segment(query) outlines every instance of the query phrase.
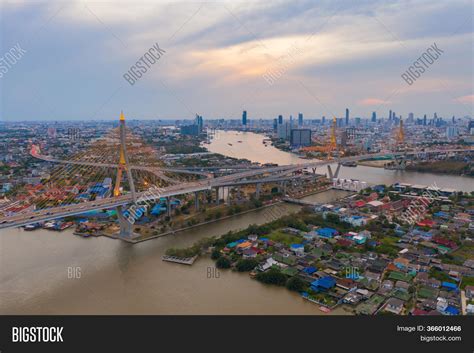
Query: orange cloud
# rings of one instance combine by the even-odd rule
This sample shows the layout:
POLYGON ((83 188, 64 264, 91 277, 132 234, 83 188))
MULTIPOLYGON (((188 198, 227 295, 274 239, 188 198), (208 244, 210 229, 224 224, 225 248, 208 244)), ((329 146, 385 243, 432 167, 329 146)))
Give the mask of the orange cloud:
POLYGON ((391 102, 389 101, 388 101, 376 98, 365 98, 367 99, 359 100, 358 103, 359 105, 366 106, 375 106, 379 105, 388 104, 391 102))
POLYGON ((470 104, 474 103, 474 95, 467 95, 465 96, 459 97, 454 100, 461 103, 466 103, 470 104))

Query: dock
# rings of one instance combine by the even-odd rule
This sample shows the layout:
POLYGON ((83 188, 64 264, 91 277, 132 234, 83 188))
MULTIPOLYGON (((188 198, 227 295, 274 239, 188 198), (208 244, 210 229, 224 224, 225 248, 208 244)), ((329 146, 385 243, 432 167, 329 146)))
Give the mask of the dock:
POLYGON ((198 255, 196 255, 192 257, 184 258, 173 256, 164 255, 163 257, 162 255, 162 260, 164 261, 182 264, 188 265, 192 265, 195 261, 197 259, 198 255))

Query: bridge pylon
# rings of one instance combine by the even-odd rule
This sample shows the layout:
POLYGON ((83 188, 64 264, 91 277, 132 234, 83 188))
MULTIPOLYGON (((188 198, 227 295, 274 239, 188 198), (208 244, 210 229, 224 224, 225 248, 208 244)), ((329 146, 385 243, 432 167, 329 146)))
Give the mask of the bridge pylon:
POLYGON ((133 232, 133 224, 123 215, 124 207, 119 205, 116 209, 118 221, 119 221, 120 229, 118 233, 118 237, 122 239, 132 239, 138 235, 133 232))
POLYGON ((338 178, 339 173, 341 165, 339 162, 338 164, 334 173, 333 173, 332 169, 330 165, 327 165, 328 173, 329 178, 331 179, 338 178))
POLYGON ((133 201, 136 201, 136 198, 134 182, 132 176, 131 170, 129 167, 129 160, 127 152, 126 143, 125 116, 124 118, 123 110, 120 115, 120 151, 119 167, 118 167, 116 180, 114 190, 114 195, 115 197, 120 195, 120 187, 122 179, 123 173, 125 171, 127 175, 128 180, 133 201))

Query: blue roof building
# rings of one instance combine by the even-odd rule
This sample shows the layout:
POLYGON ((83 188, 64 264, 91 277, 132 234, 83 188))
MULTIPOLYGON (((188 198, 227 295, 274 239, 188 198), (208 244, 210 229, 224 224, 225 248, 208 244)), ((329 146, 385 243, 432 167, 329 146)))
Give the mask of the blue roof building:
POLYGON ((311 289, 317 292, 320 291, 327 291, 332 288, 336 285, 336 281, 333 277, 329 276, 325 276, 311 283, 311 289))
POLYGON ((458 289, 457 288, 457 285, 454 283, 444 281, 443 283, 442 281, 442 287, 443 287, 449 290, 449 291, 454 290, 458 289))
POLYGON ((317 270, 317 268, 312 266, 308 267, 307 267, 303 269, 303 273, 304 271, 305 273, 310 275, 316 272, 317 270))
POLYGON ((162 204, 156 204, 152 209, 150 213, 155 216, 157 216, 165 212, 166 212, 167 208, 161 205, 162 204))
POLYGON ((327 238, 331 238, 336 235, 338 234, 338 232, 337 230, 333 228, 325 227, 326 228, 321 228, 315 231, 321 237, 327 238))
POLYGON ((449 305, 448 305, 444 311, 445 314, 448 315, 459 315, 460 313, 459 309, 453 306, 449 305))

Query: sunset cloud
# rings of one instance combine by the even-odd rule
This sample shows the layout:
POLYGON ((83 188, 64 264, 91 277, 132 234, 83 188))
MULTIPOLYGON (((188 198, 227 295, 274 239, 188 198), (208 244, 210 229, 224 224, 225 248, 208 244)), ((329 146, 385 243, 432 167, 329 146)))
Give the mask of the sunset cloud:
POLYGON ((359 104, 357 105, 366 106, 374 106, 390 104, 391 102, 389 101, 376 98, 367 98, 356 102, 359 104))
POLYGON ((454 100, 461 103, 471 104, 474 104, 474 95, 465 95, 467 96, 458 97, 458 98, 454 100))
POLYGON ((328 1, 292 0, 239 2, 222 0, 202 3, 194 0, 183 2, 156 1, 143 3, 130 0, 121 0, 118 5, 113 2, 51 0, 47 2, 15 1, 2 2, 2 55, 18 42, 28 53, 1 79, 3 104, 0 115, 8 119, 83 119, 96 114, 102 118, 115 118, 118 107, 127 108, 135 117, 190 118, 197 112, 205 118, 236 117, 246 108, 251 118, 271 118, 282 114, 286 116, 302 111, 306 116, 339 115, 348 107, 355 116, 367 117, 374 110, 421 114, 435 110, 440 115, 466 115, 466 106, 458 103, 472 103, 472 90, 473 74, 472 61, 473 29, 468 20, 461 28, 458 20, 473 12, 470 0, 455 0, 447 2, 392 0, 390 5, 374 0, 355 3, 347 0, 328 1), (435 42, 446 52, 442 59, 410 87, 399 77, 426 48, 435 42), (156 42, 167 53, 133 88, 122 78, 123 74, 156 42), (268 72, 278 72, 278 78, 270 87, 263 77, 268 72))

